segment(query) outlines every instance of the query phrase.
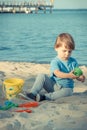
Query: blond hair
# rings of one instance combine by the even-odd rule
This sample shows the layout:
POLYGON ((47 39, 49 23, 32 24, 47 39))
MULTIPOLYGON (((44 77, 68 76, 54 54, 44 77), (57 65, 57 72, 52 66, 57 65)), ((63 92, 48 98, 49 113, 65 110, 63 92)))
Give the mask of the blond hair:
POLYGON ((73 38, 70 34, 66 33, 63 33, 59 35, 56 40, 54 47, 57 48, 63 45, 63 43, 65 47, 73 50, 75 49, 75 43, 73 38))

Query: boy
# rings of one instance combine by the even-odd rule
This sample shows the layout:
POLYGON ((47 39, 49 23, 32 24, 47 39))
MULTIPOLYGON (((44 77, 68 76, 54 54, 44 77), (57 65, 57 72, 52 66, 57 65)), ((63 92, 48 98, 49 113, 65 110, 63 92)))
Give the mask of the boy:
POLYGON ((76 79, 82 82, 86 81, 85 80, 85 76, 83 75, 79 76, 79 77, 73 74, 74 68, 78 67, 78 63, 77 63, 76 59, 72 58, 71 56, 72 52, 75 48, 75 44, 73 39, 71 35, 67 33, 61 33, 57 38, 54 46, 56 53, 57 51, 57 56, 51 61, 50 68, 51 73, 50 77, 44 74, 40 74, 38 75, 34 84, 32 88, 30 93, 26 93, 26 96, 36 101, 51 100, 55 100, 61 97, 70 96, 73 94, 74 83, 74 79, 76 79), (43 95, 40 94, 40 91, 44 88, 47 92, 47 93, 43 95))

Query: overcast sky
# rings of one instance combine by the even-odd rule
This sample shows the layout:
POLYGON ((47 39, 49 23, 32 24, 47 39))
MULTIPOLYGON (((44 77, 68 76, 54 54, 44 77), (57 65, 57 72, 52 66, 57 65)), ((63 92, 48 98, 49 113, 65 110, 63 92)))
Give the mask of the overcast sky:
POLYGON ((54 7, 56 8, 60 8, 58 9, 62 8, 60 9, 65 8, 66 9, 67 8, 71 9, 75 8, 73 9, 86 8, 87 10, 87 0, 54 0, 54 7))

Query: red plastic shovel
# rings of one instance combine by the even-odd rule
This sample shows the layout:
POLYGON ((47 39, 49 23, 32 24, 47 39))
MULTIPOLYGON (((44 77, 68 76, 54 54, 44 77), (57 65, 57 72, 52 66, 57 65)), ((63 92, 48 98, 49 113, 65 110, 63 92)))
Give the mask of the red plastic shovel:
MULTIPOLYGON (((31 107, 36 107, 40 104, 37 102, 28 102, 18 105, 18 107, 30 108, 31 107)), ((23 110, 15 110, 15 112, 24 112, 31 113, 33 111, 29 109, 25 109, 23 110)))
POLYGON ((31 113, 32 111, 33 110, 25 109, 23 110, 16 110, 13 112, 24 112, 31 113))
POLYGON ((40 104, 37 102, 26 102, 28 103, 19 104, 18 107, 27 107, 25 108, 32 107, 36 107, 40 104))

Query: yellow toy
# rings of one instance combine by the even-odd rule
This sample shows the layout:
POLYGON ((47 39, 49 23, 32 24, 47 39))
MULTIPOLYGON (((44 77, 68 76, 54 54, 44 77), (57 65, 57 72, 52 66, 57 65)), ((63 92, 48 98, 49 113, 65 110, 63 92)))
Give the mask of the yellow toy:
POLYGON ((19 78, 9 78, 11 79, 6 79, 3 83, 3 88, 5 95, 6 99, 10 99, 16 96, 22 89, 24 82, 24 80, 19 78))

